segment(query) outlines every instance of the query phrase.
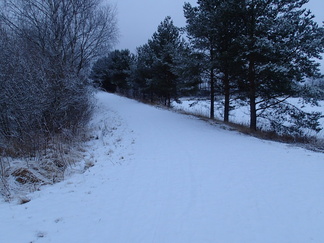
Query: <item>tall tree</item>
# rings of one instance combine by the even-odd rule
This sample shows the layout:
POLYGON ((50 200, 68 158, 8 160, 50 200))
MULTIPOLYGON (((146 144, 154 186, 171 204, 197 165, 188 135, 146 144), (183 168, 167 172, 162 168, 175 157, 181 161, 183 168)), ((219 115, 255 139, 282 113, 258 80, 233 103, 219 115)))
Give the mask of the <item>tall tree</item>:
POLYGON ((246 61, 247 84, 247 91, 249 99, 250 109, 250 128, 256 131, 258 111, 262 114, 266 109, 276 106, 298 92, 299 83, 303 81, 305 77, 319 76, 318 64, 312 58, 320 58, 320 53, 323 53, 324 41, 324 34, 323 28, 319 27, 313 20, 314 16, 308 10, 301 8, 309 0, 288 0, 284 1, 278 0, 250 0, 244 2, 243 10, 244 32, 241 41, 243 53, 242 58, 246 61))
POLYGON ((207 1, 197 0, 198 6, 193 8, 188 2, 184 6, 184 13, 187 23, 186 30, 189 36, 189 38, 195 49, 201 50, 205 60, 204 65, 209 73, 210 93, 210 99, 211 103, 210 110, 210 118, 214 118, 215 82, 216 60, 217 60, 216 51, 217 41, 218 37, 218 33, 215 28, 217 27, 218 23, 218 19, 214 17, 218 14, 217 13, 215 7, 211 0, 207 1))
MULTIPOLYGON (((229 97, 231 89, 235 88, 239 93, 239 97, 248 99, 250 108, 250 126, 252 130, 257 130, 257 116, 264 116, 268 108, 281 109, 286 99, 298 93, 301 88, 300 83, 307 77, 315 77, 319 75, 318 65, 313 58, 319 58, 323 50, 323 29, 314 22, 312 14, 301 7, 309 0, 228 0, 198 0, 198 7, 193 7, 187 3, 184 7, 184 11, 187 22, 186 28, 194 48, 202 51, 206 58, 206 66, 210 70, 211 104, 210 118, 214 117, 214 105, 215 77, 222 80, 222 88, 225 95, 224 120, 228 121, 229 109, 229 97)), ((304 116, 312 120, 315 125, 319 114, 309 114, 304 116)), ((291 106, 287 105, 285 110, 292 110, 291 106)), ((299 111, 294 114, 303 114, 299 111)))
POLYGON ((186 29, 193 47, 205 54, 205 65, 210 75, 210 98, 211 102, 210 117, 214 119, 214 97, 217 87, 220 92, 224 94, 224 121, 229 122, 230 100, 231 93, 237 79, 237 74, 243 64, 238 57, 239 53, 239 49, 238 40, 242 30, 241 9, 242 0, 198 0, 198 6, 193 7, 188 3, 184 5, 184 14, 187 20, 187 24, 186 29), (218 80, 221 85, 216 85, 218 80))
POLYGON ((171 106, 171 98, 177 97, 178 93, 178 81, 180 81, 178 75, 174 72, 174 68, 177 64, 177 56, 182 53, 184 53, 184 49, 185 45, 184 41, 181 37, 179 30, 173 23, 171 17, 166 17, 163 22, 161 22, 156 31, 148 42, 148 45, 152 51, 154 60, 152 66, 153 75, 152 79, 153 85, 155 88, 155 93, 159 96, 164 98, 167 106, 171 106))
POLYGON ((197 94, 199 90, 199 86, 202 82, 202 77, 201 73, 204 69, 202 61, 203 57, 200 53, 193 51, 187 44, 183 52, 178 52, 175 61, 176 65, 173 68, 173 70, 177 75, 179 77, 177 82, 178 84, 178 94, 181 96, 188 96, 193 94, 197 94))
POLYGON ((145 44, 137 48, 137 53, 135 56, 135 60, 131 68, 131 73, 129 78, 132 88, 134 96, 144 100, 148 100, 149 99, 152 103, 154 100, 154 91, 152 83, 152 78, 154 74, 152 70, 154 55, 148 44, 145 44))
POLYGON ((242 14, 242 0, 222 0, 220 1, 213 1, 214 4, 217 3, 216 9, 217 9, 215 18, 218 18, 218 25, 215 27, 217 31, 217 43, 216 47, 217 59, 216 65, 218 70, 218 77, 221 82, 221 92, 224 96, 224 121, 228 123, 231 106, 230 102, 231 96, 238 92, 238 81, 245 75, 241 71, 244 64, 243 60, 239 57, 241 53, 240 44, 241 44, 240 39, 243 27, 243 23, 241 18, 242 14))
POLYGON ((173 23, 171 17, 167 17, 160 24, 150 40, 147 41, 149 42, 138 49, 138 55, 137 60, 139 65, 137 74, 142 74, 143 79, 142 84, 145 84, 150 93, 151 99, 155 96, 164 100, 165 105, 170 106, 172 98, 176 98, 178 96, 182 81, 176 68, 181 60, 178 56, 182 56, 186 52, 185 42, 182 38, 179 29, 173 23), (146 70, 145 73, 139 70, 146 70))
POLYGON ((98 59, 94 64, 90 76, 91 79, 100 86, 107 91, 111 92, 115 92, 116 90, 121 93, 125 93, 130 88, 128 83, 128 79, 130 75, 130 69, 133 61, 133 57, 128 49, 123 50, 116 50, 111 52, 105 57, 98 59))

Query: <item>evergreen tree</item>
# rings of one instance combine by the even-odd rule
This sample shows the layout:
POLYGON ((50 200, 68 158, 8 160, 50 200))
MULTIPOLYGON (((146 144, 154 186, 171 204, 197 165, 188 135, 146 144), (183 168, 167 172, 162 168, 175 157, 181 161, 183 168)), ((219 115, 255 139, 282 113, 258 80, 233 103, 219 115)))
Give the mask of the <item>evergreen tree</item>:
POLYGON ((179 96, 187 96, 199 93, 199 86, 202 82, 202 77, 201 73, 204 69, 202 61, 203 58, 201 54, 192 50, 189 46, 185 46, 184 52, 177 54, 175 61, 176 65, 174 66, 173 70, 179 77, 177 82, 178 84, 178 92, 179 96))
POLYGON ((107 71, 109 63, 109 61, 108 57, 104 57, 100 58, 93 64, 92 69, 90 74, 90 78, 92 79, 95 86, 96 87, 100 87, 105 90, 109 92, 114 92, 116 91, 116 87, 111 84, 109 79, 109 75, 107 71))
POLYGON ((151 80, 153 75, 152 69, 153 61, 153 55, 152 51, 149 47, 147 43, 137 48, 137 55, 135 55, 135 59, 133 65, 131 66, 131 70, 129 79, 133 93, 133 96, 141 99, 146 100, 150 99, 153 103, 154 99, 153 89, 151 80))
POLYGON ((210 108, 210 118, 214 118, 214 111, 215 89, 216 50, 217 40, 217 31, 215 31, 215 28, 218 24, 218 20, 213 17, 217 14, 213 5, 211 4, 207 4, 207 2, 198 0, 198 7, 192 7, 188 2, 184 6, 184 13, 187 23, 186 30, 189 36, 189 38, 195 49, 201 50, 204 62, 207 72, 209 72, 210 94, 211 105, 210 108))
POLYGON ((166 17, 164 21, 159 25, 157 31, 153 35, 151 40, 147 43, 154 54, 154 61, 152 66, 154 73, 152 80, 154 84, 155 88, 155 93, 159 96, 164 98, 166 105, 170 106, 171 102, 171 98, 177 97, 178 93, 178 77, 173 68, 177 65, 176 59, 178 54, 182 54, 184 50, 184 42, 181 37, 179 30, 173 23, 170 17, 166 17))
POLYGON ((211 107, 210 112, 210 117, 214 119, 214 98, 218 80, 220 81, 219 90, 225 95, 224 112, 224 121, 229 121, 230 99, 231 91, 237 78, 237 73, 243 64, 238 57, 239 51, 237 42, 241 32, 242 23, 240 9, 242 1, 238 0, 198 0, 198 7, 193 7, 188 3, 184 5, 184 14, 187 20, 187 24, 186 29, 194 49, 201 51, 204 55, 204 61, 206 70, 209 74, 210 92, 211 107))
POLYGON ((312 58, 319 58, 323 50, 324 39, 323 28, 321 28, 313 21, 313 17, 310 12, 302 8, 302 7, 308 0, 271 0, 267 1, 259 0, 244 1, 243 11, 244 33, 241 38, 242 50, 242 58, 246 63, 246 90, 250 106, 250 129, 257 130, 257 116, 264 114, 266 109, 273 108, 279 104, 284 102, 287 98, 298 93, 300 87, 299 83, 303 81, 305 77, 319 76, 318 64, 312 58))
POLYGON ((170 17, 166 17, 164 21, 160 23, 157 30, 147 44, 144 45, 138 49, 138 57, 137 59, 138 63, 137 78, 142 78, 143 81, 137 80, 137 84, 141 82, 146 88, 146 91, 149 91, 151 100, 156 96, 157 97, 164 100, 165 105, 170 106, 171 104, 171 98, 175 98, 178 96, 182 81, 176 68, 179 64, 180 58, 178 57, 183 55, 185 51, 185 43, 181 36, 179 29, 174 24, 170 17))
MULTIPOLYGON (((211 106, 210 117, 214 118, 214 106, 215 78, 221 78, 223 92, 225 96, 224 120, 227 121, 230 107, 229 102, 231 91, 239 91, 238 97, 249 102, 250 110, 250 129, 257 130, 257 117, 265 116, 272 109, 278 110, 285 106, 285 114, 299 114, 312 121, 304 123, 306 127, 309 123, 315 124, 320 114, 305 114, 285 102, 290 97, 300 95, 303 88, 300 83, 307 77, 319 77, 318 65, 313 58, 320 58, 320 53, 323 53, 323 45, 324 39, 323 28, 319 27, 313 20, 314 16, 302 7, 309 0, 246 0, 198 0, 198 7, 193 7, 188 3, 183 7, 187 23, 186 29, 194 47, 202 52, 205 56, 205 66, 209 68, 211 93, 211 106)), ((291 120, 297 120, 291 116, 291 120)), ((310 125, 311 129, 315 127, 310 125)))
POLYGON ((111 52, 105 57, 98 59, 96 63, 93 65, 91 73, 90 78, 93 79, 96 84, 100 86, 104 89, 109 92, 116 92, 116 89, 118 92, 125 93, 130 88, 127 80, 129 79, 131 65, 133 61, 133 57, 130 52, 131 51, 127 50, 116 50, 111 52))

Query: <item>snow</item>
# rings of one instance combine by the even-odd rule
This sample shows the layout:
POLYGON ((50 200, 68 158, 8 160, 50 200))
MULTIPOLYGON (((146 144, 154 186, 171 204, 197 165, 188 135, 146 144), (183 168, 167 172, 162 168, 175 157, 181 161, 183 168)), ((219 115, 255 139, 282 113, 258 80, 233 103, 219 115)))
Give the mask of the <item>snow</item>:
MULTIPOLYGON (((209 117, 210 109, 210 101, 207 99, 200 99, 193 97, 188 97, 184 98, 180 98, 180 102, 172 102, 172 106, 175 110, 182 111, 190 114, 197 115, 205 117, 209 117)), ((238 124, 242 124, 246 126, 249 126, 250 113, 248 105, 241 105, 236 103, 238 102, 233 101, 234 109, 230 111, 230 122, 238 124)), ((318 106, 303 102, 297 98, 288 98, 287 102, 307 112, 319 112, 324 113, 324 100, 318 101, 318 106)), ((219 98, 215 102, 215 119, 223 120, 223 98, 219 98)), ((311 130, 305 131, 305 134, 311 137, 312 136, 316 137, 320 139, 324 139, 324 116, 318 120, 323 129, 317 133, 311 130)), ((258 127, 264 130, 271 130, 269 122, 266 118, 258 117, 258 127)))
POLYGON ((324 242, 324 154, 310 151, 285 144, 261 140, 231 131, 225 130, 214 124, 207 123, 195 117, 188 116, 150 106, 118 96, 101 92, 97 94, 98 100, 97 109, 91 125, 94 139, 88 142, 84 161, 95 164, 84 173, 71 175, 64 181, 55 185, 42 187, 41 190, 28 195, 32 201, 25 204, 0 202, 0 242, 12 243, 41 242, 86 242, 141 243, 145 242, 166 243, 195 243, 199 242, 210 243, 220 242, 227 243, 284 243, 324 242))

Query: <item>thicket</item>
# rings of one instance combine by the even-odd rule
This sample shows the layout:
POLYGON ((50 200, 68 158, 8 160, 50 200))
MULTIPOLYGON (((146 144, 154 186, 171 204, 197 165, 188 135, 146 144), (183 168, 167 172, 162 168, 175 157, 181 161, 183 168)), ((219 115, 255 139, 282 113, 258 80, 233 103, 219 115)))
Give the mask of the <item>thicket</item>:
MULTIPOLYGON (((114 9, 108 5, 103 6, 100 0, 59 0, 55 1, 47 0, 9 0, 1 2, 0 29, 0 160, 1 167, 0 178, 9 177, 13 165, 4 158, 10 157, 21 158, 44 156, 49 150, 56 156, 69 153, 63 148, 63 144, 71 144, 79 139, 80 132, 84 129, 90 117, 92 108, 92 84, 88 77, 91 61, 109 50, 116 41, 117 31, 114 9)), ((57 167, 64 168, 68 165, 62 159, 56 162, 57 167)), ((30 167, 27 162, 26 168, 30 167)))

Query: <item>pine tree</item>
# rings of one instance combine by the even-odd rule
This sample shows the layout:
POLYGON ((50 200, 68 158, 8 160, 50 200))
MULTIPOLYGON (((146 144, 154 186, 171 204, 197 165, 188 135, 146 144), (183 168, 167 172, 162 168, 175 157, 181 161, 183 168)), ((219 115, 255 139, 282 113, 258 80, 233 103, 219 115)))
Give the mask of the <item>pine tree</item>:
POLYGON ((129 80, 131 84, 133 92, 133 96, 145 100, 150 100, 152 103, 154 100, 154 90, 152 86, 152 78, 154 74, 152 71, 153 60, 154 56, 153 53, 148 44, 145 44, 137 48, 137 53, 135 56, 135 60, 131 68, 130 76, 129 80))
POLYGON ((149 40, 148 44, 154 54, 154 58, 153 69, 154 70, 153 81, 156 88, 155 91, 157 95, 164 98, 167 106, 171 106, 171 98, 177 97, 178 93, 178 77, 173 69, 176 65, 176 58, 179 53, 183 53, 184 43, 181 37, 179 30, 173 23, 171 17, 166 17, 163 22, 159 25, 157 31, 153 35, 151 40, 149 40))
POLYGON ((224 121, 229 121, 230 101, 230 97, 233 86, 237 79, 237 73, 240 69, 239 65, 242 65, 237 57, 239 49, 237 42, 241 32, 241 25, 240 0, 198 0, 198 7, 193 7, 188 3, 184 5, 184 13, 187 20, 187 24, 186 29, 192 44, 193 48, 203 53, 205 57, 204 61, 206 69, 209 74, 210 92, 211 107, 210 110, 210 118, 214 118, 214 99, 218 80, 220 81, 219 90, 223 93, 225 98, 224 107, 224 121))
POLYGON ((133 61, 133 57, 128 49, 123 50, 116 50, 111 52, 105 57, 98 59, 94 64, 91 71, 90 78, 94 81, 96 85, 101 86, 105 90, 109 92, 115 92, 117 91, 123 93, 127 92, 129 89, 128 79, 130 74, 130 69, 133 61))
MULTIPOLYGON (((224 120, 228 121, 230 106, 230 96, 233 91, 237 91, 236 96, 244 100, 248 100, 250 108, 250 129, 257 130, 257 117, 266 115, 270 109, 280 109, 285 105, 286 115, 291 110, 295 109, 285 102, 289 97, 300 95, 302 88, 301 84, 306 77, 319 77, 318 65, 313 58, 320 58, 320 53, 323 53, 323 46, 324 38, 323 29, 314 22, 310 12, 302 8, 308 0, 228 0, 198 0, 198 7, 193 7, 187 3, 184 7, 184 11, 187 22, 186 28, 193 47, 201 51, 205 56, 205 65, 208 69, 210 74, 211 104, 210 118, 214 118, 214 95, 217 78, 221 80, 222 88, 225 97, 224 114, 224 120)), ((315 121, 319 114, 304 114, 307 118, 315 121)), ((303 114, 300 110, 291 112, 291 114, 303 114)))
POLYGON ((192 7, 188 2, 184 6, 184 13, 187 23, 186 30, 189 36, 189 38, 194 48, 201 51, 204 58, 204 65, 206 69, 209 74, 210 92, 210 99, 211 103, 210 110, 210 118, 214 118, 215 83, 216 55, 217 35, 217 31, 214 30, 217 25, 217 21, 214 17, 216 14, 214 6, 206 4, 209 1, 202 1, 198 0, 198 7, 192 7))
POLYGON ((284 102, 289 97, 297 94, 300 82, 306 77, 319 76, 318 64, 312 58, 318 58, 323 51, 324 38, 323 31, 313 20, 312 14, 301 7, 308 1, 306 0, 271 0, 267 1, 259 0, 244 1, 243 11, 244 33, 241 38, 242 50, 242 58, 246 63, 246 91, 249 98, 250 110, 250 129, 257 130, 257 116, 264 113, 265 110, 284 102))
POLYGON ((185 53, 185 42, 181 37, 179 29, 173 23, 171 17, 166 17, 163 22, 161 22, 156 31, 148 42, 148 43, 137 49, 137 54, 138 70, 136 71, 137 75, 137 83, 146 86, 146 92, 149 92, 152 101, 155 97, 162 99, 167 106, 171 106, 171 99, 178 96, 182 81, 176 68, 179 64, 180 58, 178 57, 185 53), (142 75, 142 81, 140 80, 142 75))
POLYGON ((183 52, 176 54, 175 63, 177 64, 173 67, 173 71, 178 75, 178 92, 179 96, 188 96, 199 93, 199 86, 202 82, 202 77, 201 73, 204 68, 201 60, 203 59, 201 54, 192 50, 187 44, 183 52))

